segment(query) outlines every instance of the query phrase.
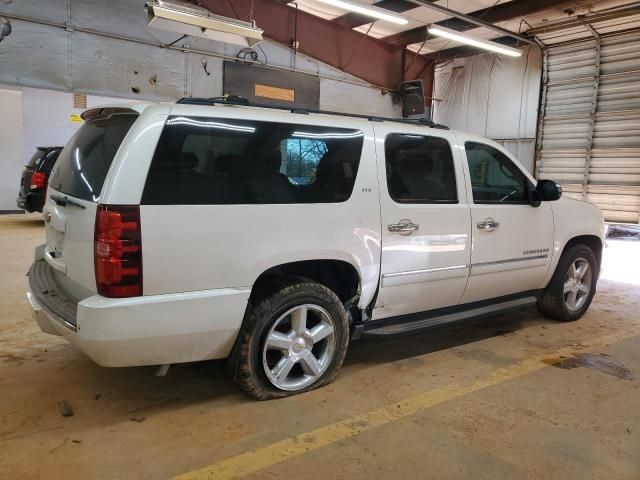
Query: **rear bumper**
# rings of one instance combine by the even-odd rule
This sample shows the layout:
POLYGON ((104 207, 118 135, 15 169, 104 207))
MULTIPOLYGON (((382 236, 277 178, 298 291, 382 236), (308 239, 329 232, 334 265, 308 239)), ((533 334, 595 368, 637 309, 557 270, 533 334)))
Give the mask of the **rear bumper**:
POLYGON ((31 212, 37 211, 41 213, 45 202, 45 192, 28 192, 25 197, 22 194, 17 197, 16 202, 18 208, 31 212))
POLYGON ((62 336, 100 365, 110 367, 168 364, 223 358, 229 355, 238 334, 251 289, 219 289, 194 292, 115 299, 94 295, 77 303, 75 320, 55 310, 41 291, 34 292, 34 283, 30 277, 31 291, 26 295, 35 319, 43 332, 62 336))

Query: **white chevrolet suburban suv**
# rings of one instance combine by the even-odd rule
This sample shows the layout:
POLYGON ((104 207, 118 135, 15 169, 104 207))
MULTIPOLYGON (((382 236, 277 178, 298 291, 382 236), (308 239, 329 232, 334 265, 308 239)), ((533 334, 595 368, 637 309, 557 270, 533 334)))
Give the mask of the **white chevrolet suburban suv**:
POLYGON ((281 397, 314 389, 335 379, 350 340, 362 336, 401 333, 534 303, 549 317, 566 322, 583 316, 595 292, 603 246, 603 216, 592 204, 561 198, 560 186, 548 180, 537 181, 496 142, 430 123, 251 105, 236 99, 188 99, 172 104, 115 105, 85 111, 84 124, 64 148, 51 175, 44 209, 46 244, 38 247, 29 274, 29 301, 40 328, 47 333, 61 335, 102 366, 170 365, 174 363, 227 358, 230 372, 243 391, 258 399, 281 397))

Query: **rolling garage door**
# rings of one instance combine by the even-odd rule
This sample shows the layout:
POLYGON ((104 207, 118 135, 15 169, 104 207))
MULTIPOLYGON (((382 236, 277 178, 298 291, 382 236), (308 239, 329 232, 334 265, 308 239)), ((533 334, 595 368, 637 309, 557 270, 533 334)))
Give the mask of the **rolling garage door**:
POLYGON ((607 36, 595 36, 587 40, 550 47, 545 54, 536 165, 537 178, 549 178, 561 183, 566 195, 595 203, 601 208, 607 221, 616 222, 639 223, 640 219, 640 31, 607 36))

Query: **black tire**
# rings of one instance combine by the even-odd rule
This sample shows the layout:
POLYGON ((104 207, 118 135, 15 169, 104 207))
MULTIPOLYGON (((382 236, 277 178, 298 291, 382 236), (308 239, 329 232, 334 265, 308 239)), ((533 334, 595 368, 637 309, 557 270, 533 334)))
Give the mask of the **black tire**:
POLYGON ((551 318, 560 321, 567 322, 576 320, 583 316, 586 311, 589 307, 596 291, 596 285, 599 272, 599 266, 595 255, 589 247, 583 244, 577 244, 564 252, 561 257, 551 280, 543 292, 537 303, 538 308, 542 313, 551 318), (588 263, 592 273, 590 289, 582 306, 575 310, 571 310, 565 301, 564 286, 570 267, 579 259, 585 259, 588 263))
POLYGON ((305 392, 326 385, 335 379, 345 357, 349 338, 349 326, 347 314, 340 300, 335 293, 323 285, 304 278, 295 278, 281 285, 273 292, 249 306, 232 356, 229 360, 229 369, 237 385, 246 393, 254 399, 263 400, 285 397, 305 392), (278 319, 292 308, 307 304, 317 305, 326 311, 331 318, 334 326, 333 354, 324 371, 313 383, 299 390, 289 391, 281 389, 269 380, 263 364, 263 349, 267 336, 278 319))

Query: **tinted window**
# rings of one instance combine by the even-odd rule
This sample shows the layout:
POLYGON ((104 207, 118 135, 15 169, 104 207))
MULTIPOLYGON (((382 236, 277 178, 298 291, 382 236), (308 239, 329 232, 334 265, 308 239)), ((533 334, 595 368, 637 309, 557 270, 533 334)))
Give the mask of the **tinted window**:
POLYGON ((27 167, 34 168, 34 169, 38 167, 39 167, 40 163, 46 152, 47 151, 39 148, 38 148, 27 163, 27 167))
POLYGON ((49 184, 55 189, 71 196, 91 201, 96 201, 100 194, 107 173, 115 155, 130 128, 137 118, 137 114, 129 113, 119 113, 117 114, 107 114, 87 120, 71 139, 59 155, 49 184))
POLYGON ((41 172, 48 174, 50 173, 55 164, 57 159, 61 152, 61 149, 54 149, 50 150, 40 163, 38 169, 41 172))
POLYGON ((385 143, 387 184, 390 196, 397 202, 404 203, 457 203, 455 172, 451 150, 448 142, 442 138, 413 135, 399 134, 392 134, 387 137, 385 143))
POLYGON ((142 203, 159 205, 174 204, 257 204, 324 203, 347 201, 352 192, 362 150, 363 136, 361 131, 326 127, 228 119, 172 116, 167 121, 154 155, 143 194, 142 203))
POLYGON ((473 142, 466 142, 465 147, 471 178, 474 203, 527 203, 527 181, 525 176, 508 157, 496 149, 487 145, 473 142))

